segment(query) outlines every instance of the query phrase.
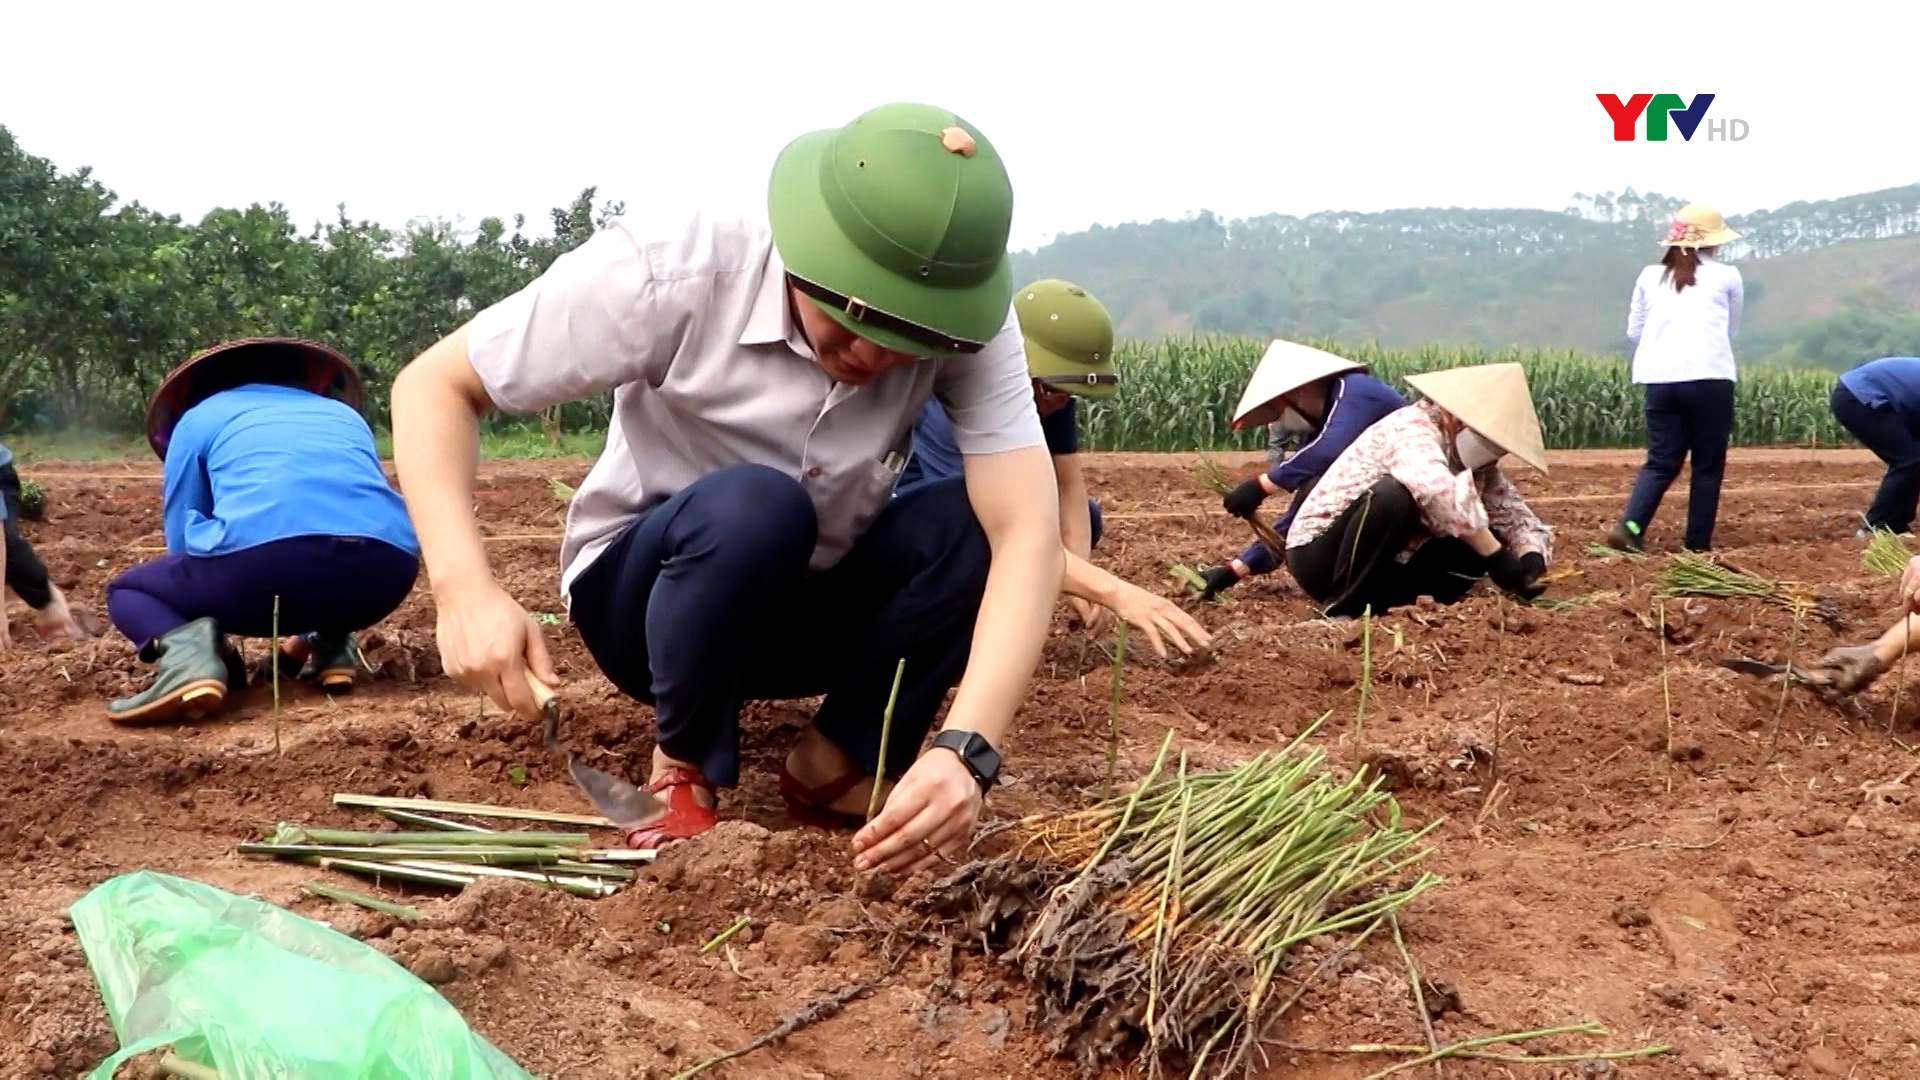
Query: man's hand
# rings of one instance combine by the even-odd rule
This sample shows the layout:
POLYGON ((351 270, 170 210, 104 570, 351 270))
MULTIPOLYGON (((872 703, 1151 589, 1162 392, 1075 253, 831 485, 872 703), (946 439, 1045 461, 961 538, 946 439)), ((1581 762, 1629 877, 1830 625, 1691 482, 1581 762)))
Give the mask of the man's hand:
POLYGON ((970 840, 984 803, 983 793, 972 772, 955 752, 940 746, 922 755, 888 794, 882 811, 854 836, 855 868, 863 873, 881 868, 896 876, 907 876, 938 863, 956 863, 970 840))
POLYGON ((1264 474, 1257 474, 1236 486, 1223 496, 1223 505, 1227 512, 1235 516, 1245 518, 1250 517, 1257 510, 1268 494, 1263 482, 1264 474))
POLYGON ((543 714, 524 677, 529 670, 550 688, 559 684, 537 622, 491 578, 470 585, 450 588, 434 597, 438 612, 436 632, 444 672, 457 682, 477 690, 500 707, 536 722, 543 714))
POLYGON ((1068 603, 1081 625, 1084 632, 1092 636, 1098 636, 1104 633, 1111 625, 1113 613, 1104 605, 1075 596, 1067 596, 1068 603))
POLYGON ((1182 653, 1191 655, 1195 644, 1205 648, 1212 644, 1211 636, 1192 616, 1167 599, 1121 580, 1117 586, 1113 611, 1123 620, 1146 635, 1156 654, 1164 660, 1168 654, 1161 637, 1169 638, 1182 653))

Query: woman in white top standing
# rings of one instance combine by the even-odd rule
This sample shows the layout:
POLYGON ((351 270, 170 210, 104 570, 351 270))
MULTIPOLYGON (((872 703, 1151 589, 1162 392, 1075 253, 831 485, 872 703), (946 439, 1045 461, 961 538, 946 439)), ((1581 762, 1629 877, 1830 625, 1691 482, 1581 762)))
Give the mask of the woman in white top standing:
POLYGON ((1636 279, 1626 333, 1635 346, 1632 381, 1645 386, 1647 454, 1620 521, 1607 535, 1607 545, 1622 550, 1643 551, 1645 531, 1689 454, 1692 462, 1684 547, 1695 552, 1710 549, 1734 417, 1736 366, 1731 343, 1738 330, 1745 292, 1739 270, 1714 258, 1717 248, 1742 235, 1727 226, 1718 210, 1696 203, 1680 208, 1662 245, 1668 248, 1660 263, 1646 267, 1636 279))

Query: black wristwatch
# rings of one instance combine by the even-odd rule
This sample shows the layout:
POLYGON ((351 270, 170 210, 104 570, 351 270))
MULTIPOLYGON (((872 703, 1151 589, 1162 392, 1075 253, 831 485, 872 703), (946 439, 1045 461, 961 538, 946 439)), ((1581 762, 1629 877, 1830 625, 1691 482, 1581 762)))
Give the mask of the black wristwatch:
POLYGON ((943 747, 954 751, 967 766, 985 794, 995 783, 1001 764, 1001 756, 985 738, 974 732, 950 729, 939 732, 932 741, 933 747, 943 747))

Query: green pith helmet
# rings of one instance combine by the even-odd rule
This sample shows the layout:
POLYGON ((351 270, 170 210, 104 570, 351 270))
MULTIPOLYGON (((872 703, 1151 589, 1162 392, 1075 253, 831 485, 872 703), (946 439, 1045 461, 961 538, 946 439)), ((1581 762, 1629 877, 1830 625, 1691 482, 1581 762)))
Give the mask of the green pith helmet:
POLYGON ((920 356, 978 352, 1004 325, 1012 292, 1007 248, 1014 196, 1004 163, 984 135, 948 110, 916 103, 892 103, 867 111, 842 128, 810 132, 790 142, 776 158, 769 184, 769 215, 775 246, 796 286, 842 326, 887 348, 920 356))
POLYGON ((1108 399, 1117 394, 1119 377, 1113 359, 1114 328, 1108 310, 1094 297, 1079 286, 1057 279, 1041 279, 1020 289, 1012 302, 1021 327, 1030 376, 1064 392, 1095 399, 1108 399))

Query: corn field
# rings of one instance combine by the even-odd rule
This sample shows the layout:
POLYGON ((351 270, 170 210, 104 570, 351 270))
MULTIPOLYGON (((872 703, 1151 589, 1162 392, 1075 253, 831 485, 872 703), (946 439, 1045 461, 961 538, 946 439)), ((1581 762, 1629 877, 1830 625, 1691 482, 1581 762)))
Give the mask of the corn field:
MULTIPOLYGON (((1116 353, 1123 380, 1120 396, 1110 402, 1081 402, 1081 443, 1089 450, 1181 451, 1265 449, 1265 430, 1229 431, 1229 421, 1243 387, 1267 345, 1264 339, 1210 336, 1122 342, 1116 353)), ((1632 385, 1626 359, 1564 351, 1424 348, 1414 353, 1309 339, 1306 343, 1369 365, 1371 372, 1413 400, 1416 396, 1404 381, 1406 375, 1442 368, 1512 361, 1523 363, 1549 449, 1636 448, 1645 444, 1642 388, 1632 385)), ((1828 395, 1837 377, 1831 372, 1744 366, 1736 389, 1735 446, 1849 446, 1855 442, 1828 411, 1828 395)))

